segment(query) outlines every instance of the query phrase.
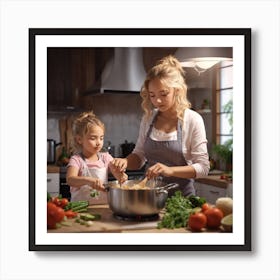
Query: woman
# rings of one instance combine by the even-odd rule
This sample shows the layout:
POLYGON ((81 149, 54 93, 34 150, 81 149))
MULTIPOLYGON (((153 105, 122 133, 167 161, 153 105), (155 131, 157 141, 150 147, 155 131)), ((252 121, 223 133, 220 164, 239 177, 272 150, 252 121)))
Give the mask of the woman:
MULTIPOLYGON (((184 72, 178 60, 172 56, 167 56, 159 61, 148 73, 140 94, 142 98, 142 106, 144 113, 140 126, 139 136, 135 148, 132 153, 125 158, 115 158, 112 163, 122 172, 129 168, 133 170, 141 168, 147 162, 146 176, 150 179, 161 176, 163 181, 167 183, 175 182, 179 184, 179 188, 185 197, 196 193, 193 184, 194 178, 202 177, 207 175, 209 170, 209 158, 207 150, 207 142, 204 124, 202 117, 197 113, 190 109, 190 104, 187 98, 187 88, 184 78, 184 72)), ((178 189, 168 193, 171 195, 178 189)))

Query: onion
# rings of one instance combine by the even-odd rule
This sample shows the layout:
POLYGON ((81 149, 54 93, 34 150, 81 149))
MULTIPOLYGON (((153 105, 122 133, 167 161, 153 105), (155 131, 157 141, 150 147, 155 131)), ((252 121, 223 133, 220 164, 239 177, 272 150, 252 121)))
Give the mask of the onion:
POLYGON ((232 213, 233 211, 233 202, 232 198, 228 197, 221 197, 217 199, 215 205, 218 208, 224 213, 224 216, 226 216, 232 213))

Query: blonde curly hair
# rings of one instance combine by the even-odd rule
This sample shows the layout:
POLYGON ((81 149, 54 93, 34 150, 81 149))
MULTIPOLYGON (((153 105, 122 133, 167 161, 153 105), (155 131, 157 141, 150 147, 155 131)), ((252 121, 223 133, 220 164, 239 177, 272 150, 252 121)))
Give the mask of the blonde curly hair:
POLYGON ((168 88, 175 88, 175 94, 174 96, 175 100, 175 108, 177 113, 177 117, 182 120, 185 109, 192 107, 187 97, 187 86, 184 78, 185 74, 183 69, 179 61, 174 57, 174 56, 170 55, 165 57, 158 61, 156 65, 151 68, 148 72, 140 93, 142 100, 141 106, 144 111, 146 119, 152 115, 153 106, 150 100, 148 87, 151 80, 159 79, 162 84, 168 88))
POLYGON ((81 137, 88 133, 89 129, 93 126, 98 126, 102 128, 105 134, 105 126, 103 122, 99 119, 96 116, 92 111, 88 111, 90 112, 84 112, 82 113, 74 120, 72 128, 73 130, 74 143, 76 148, 79 149, 81 148, 80 144, 77 141, 77 136, 81 136, 81 137))

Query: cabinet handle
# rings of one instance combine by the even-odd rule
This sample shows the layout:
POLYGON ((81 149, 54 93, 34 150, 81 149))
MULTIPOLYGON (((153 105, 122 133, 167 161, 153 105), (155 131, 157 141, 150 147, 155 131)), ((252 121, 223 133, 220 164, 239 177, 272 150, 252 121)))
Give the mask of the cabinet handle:
POLYGON ((210 190, 210 193, 215 194, 219 194, 219 191, 216 191, 210 190))
POLYGON ((51 178, 47 178, 47 182, 51 182, 53 180, 51 178))

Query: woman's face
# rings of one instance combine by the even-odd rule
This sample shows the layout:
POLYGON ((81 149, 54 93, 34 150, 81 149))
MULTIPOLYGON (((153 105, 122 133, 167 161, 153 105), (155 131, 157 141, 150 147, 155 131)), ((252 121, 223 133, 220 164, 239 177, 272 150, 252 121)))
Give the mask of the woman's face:
POLYGON ((158 80, 157 78, 150 81, 148 87, 149 99, 150 97, 151 102, 156 109, 157 107, 159 111, 164 112, 168 110, 173 108, 174 104, 174 88, 169 88, 165 86, 161 83, 159 79, 158 80))
POLYGON ((102 149, 104 142, 104 132, 103 128, 97 125, 92 125, 94 126, 91 126, 87 133, 82 136, 78 136, 78 142, 82 147, 83 153, 86 154, 91 155, 89 154, 94 154, 98 153, 102 149))

